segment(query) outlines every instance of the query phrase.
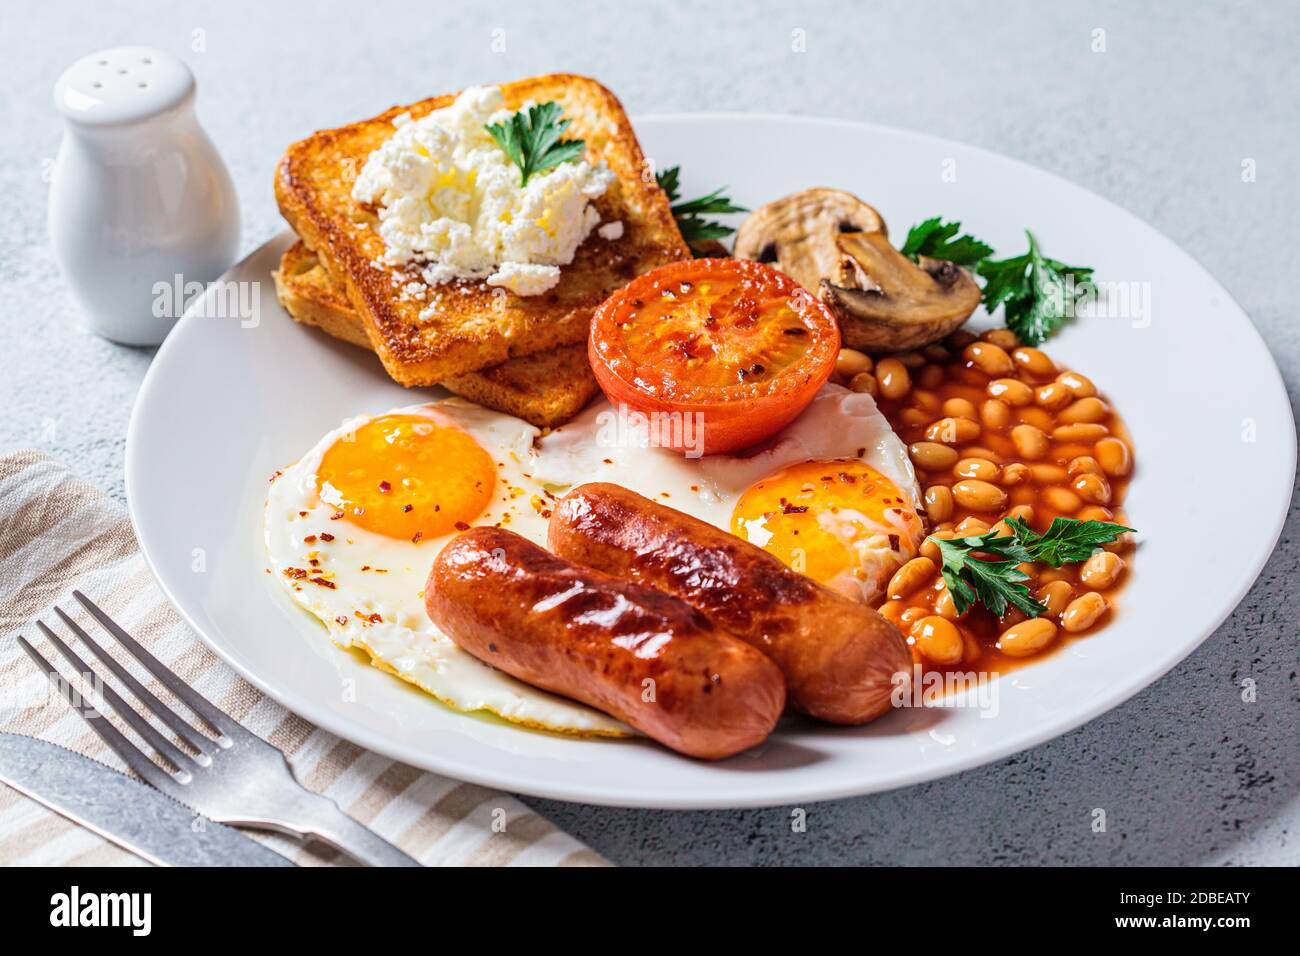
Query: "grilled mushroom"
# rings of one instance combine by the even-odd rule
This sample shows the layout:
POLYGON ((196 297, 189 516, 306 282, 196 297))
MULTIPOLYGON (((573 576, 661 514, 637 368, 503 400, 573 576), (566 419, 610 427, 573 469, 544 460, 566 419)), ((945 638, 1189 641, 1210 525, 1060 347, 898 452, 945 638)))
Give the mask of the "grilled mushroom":
POLYGON ((967 272, 952 263, 921 258, 919 265, 911 262, 889 243, 885 221, 872 206, 844 191, 820 188, 801 191, 769 203, 749 216, 738 231, 734 256, 771 263, 818 296, 838 315, 844 346, 880 352, 914 349, 942 338, 962 324, 980 302, 980 289, 967 272))
POLYGON ((883 232, 841 233, 836 242, 841 258, 837 274, 820 279, 818 294, 839 317, 844 346, 871 351, 899 351, 919 348, 943 338, 963 324, 980 303, 981 289, 966 271, 952 262, 922 257, 914 264, 894 248, 883 232))

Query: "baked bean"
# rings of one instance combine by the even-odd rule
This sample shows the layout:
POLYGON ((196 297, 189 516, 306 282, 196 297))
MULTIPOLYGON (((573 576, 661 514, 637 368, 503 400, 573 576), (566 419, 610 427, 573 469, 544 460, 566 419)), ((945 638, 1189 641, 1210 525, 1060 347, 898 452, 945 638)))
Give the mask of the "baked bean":
POLYGON ((1077 476, 1072 484, 1073 491, 1083 500, 1095 505, 1106 505, 1110 503, 1112 495, 1111 487, 1103 476, 1089 473, 1077 476))
POLYGON ((1027 459, 1034 460, 1041 458, 1048 451, 1048 440, 1046 434, 1040 429, 1032 425, 1022 424, 1012 429, 1011 435, 1013 443, 1020 454, 1027 459))
POLYGON ((835 369, 835 375, 842 379, 849 380, 862 373, 871 371, 873 364, 872 359, 864 353, 855 349, 841 348, 838 354, 835 369))
POLYGON ((1020 423, 1031 425, 1048 434, 1055 426, 1055 420, 1049 411, 1040 407, 1031 405, 1016 410, 1015 415, 1020 423))
POLYGON ((875 376, 868 371, 857 374, 850 380, 849 386, 853 392, 871 394, 874 398, 878 393, 878 382, 875 376))
POLYGON ((1059 581, 1068 581, 1072 580, 1072 570, 1065 568, 1056 568, 1046 567, 1038 574, 1038 581, 1043 584, 1059 581))
POLYGON ((914 605, 909 607, 900 614, 899 619, 899 623, 905 631, 922 619, 930 614, 930 609, 922 606, 918 606, 914 605))
POLYGON ((1054 440, 1063 442, 1086 441, 1093 441, 1101 438, 1108 434, 1107 426, 1096 423, 1077 423, 1058 426, 1052 430, 1051 435, 1054 440))
POLYGON ((945 371, 942 366, 934 364, 927 364, 920 371, 917 377, 917 381, 923 388, 930 389, 938 387, 943 381, 945 377, 945 371))
POLYGON ((1013 407, 1021 407, 1029 404, 1033 399, 1033 390, 1027 385, 1015 378, 999 378, 990 382, 987 387, 988 394, 993 398, 998 399, 1013 407))
POLYGON ((1089 591, 1070 602, 1061 616, 1061 626, 1068 632, 1076 632, 1084 630, 1093 625, 1108 609, 1108 603, 1102 595, 1094 591, 1089 591))
POLYGON ((1081 499, 1071 490, 1057 486, 1050 486, 1042 489, 1042 498, 1050 508, 1064 515, 1071 515, 1083 506, 1081 499))
POLYGON ((1019 462, 1015 462, 1005 466, 1001 472, 1000 481, 1004 486, 1011 487, 1019 484, 1025 480, 1029 475, 1029 468, 1024 464, 1019 462))
POLYGON ((919 549, 919 554, 928 558, 937 563, 941 560, 941 552, 938 545, 928 536, 922 543, 919 549))
POLYGON ((974 478, 989 482, 997 480, 999 473, 999 467, 993 462, 981 457, 967 457, 959 460, 954 468, 954 474, 963 478, 974 478))
POLYGON ((1084 585, 1097 590, 1106 590, 1114 586, 1125 568, 1125 561, 1117 555, 1106 551, 1099 551, 1088 558, 1084 563, 1080 572, 1080 580, 1084 585))
POLYGON ((1087 397, 1076 400, 1058 414, 1058 420, 1064 423, 1096 423, 1104 421, 1110 415, 1110 409, 1097 397, 1087 397))
POLYGON ((901 601, 887 601, 877 609, 879 614, 887 619, 896 626, 899 626, 901 617, 907 608, 901 601))
POLYGON ((1038 653, 1055 639, 1057 631, 1057 625, 1043 617, 1039 617, 1020 622, 1002 633, 997 646, 1003 653, 1015 657, 1025 657, 1038 653))
POLYGON ((1035 400, 1038 405, 1050 411, 1055 411, 1061 409, 1072 401, 1073 396, 1065 386, 1057 382, 1052 382, 1037 388, 1035 395, 1035 400))
POLYGON ((1018 338, 1014 332, 1007 328, 996 328, 988 330, 981 334, 980 339, 1008 351, 1014 349, 1020 344, 1018 338))
POLYGON ((917 427, 925 424, 932 420, 932 416, 928 413, 920 409, 914 408, 906 408, 900 414, 900 418, 904 424, 913 427, 917 427))
POLYGON ((980 407, 980 420, 986 427, 994 429, 1003 429, 1010 423, 1011 415, 1011 407, 1002 401, 995 399, 990 399, 983 402, 980 407))
POLYGON ((1096 389, 1090 379, 1079 373, 1072 371, 1066 371, 1057 376, 1056 380, 1064 385, 1077 398, 1090 397, 1096 395, 1096 389))
POLYGON ((964 398, 956 397, 943 401, 942 410, 945 416, 957 418, 966 418, 972 420, 978 420, 978 413, 973 403, 964 398))
POLYGON ((978 437, 980 433, 980 426, 977 422, 967 418, 946 417, 931 424, 925 434, 927 439, 948 444, 957 444, 969 442, 978 437))
POLYGON ((984 480, 966 479, 956 483, 951 490, 955 500, 964 507, 981 512, 992 512, 999 511, 1005 506, 1007 499, 1006 493, 1001 488, 984 480))
POLYGON ((998 537, 1008 537, 1013 535, 1013 530, 1009 524, 1003 519, 994 524, 990 530, 991 533, 998 537))
POLYGON ((946 485, 931 485, 924 491, 924 506, 930 520, 934 523, 946 521, 953 515, 953 499, 951 491, 946 485))
POLYGON ((951 594, 945 586, 940 591, 934 602, 934 610, 941 616, 950 620, 955 620, 959 619, 961 615, 957 612, 955 604, 951 594))
POLYGON ((1072 459, 1067 465, 1067 473, 1072 476, 1083 474, 1095 474, 1100 475, 1102 472, 1100 465, 1095 458, 1088 456, 1080 456, 1072 459))
POLYGON ((948 335, 944 341, 949 349, 959 352, 977 339, 976 335, 965 329, 958 329, 948 335))
POLYGON ((1057 465, 1042 463, 1036 463, 1029 466, 1029 471, 1034 480, 1040 484, 1064 484, 1068 478, 1067 470, 1057 465))
POLYGON ((912 626, 911 631, 916 647, 926 659, 938 664, 954 664, 961 661, 964 653, 964 644, 958 628, 950 621, 940 616, 931 615, 922 618, 912 626))
POLYGON ((957 461, 959 457, 957 450, 946 445, 929 441, 912 443, 909 447, 910 457, 915 465, 930 471, 939 471, 951 468, 957 461))
POLYGON ((893 357, 899 361, 910 370, 918 369, 925 364, 925 359, 919 352, 913 351, 904 351, 893 354, 893 357))
POLYGON ((942 403, 938 396, 931 391, 924 389, 914 389, 911 396, 913 404, 931 413, 932 416, 940 410, 942 403))
POLYGON ((990 529, 987 523, 973 516, 968 516, 959 523, 954 530, 957 537, 981 536, 987 533, 990 529))
POLYGON ((974 342, 963 351, 963 357, 990 377, 999 378, 1010 375, 1014 370, 1014 366, 1010 357, 1002 348, 989 342, 974 342))
POLYGON ((1079 520, 1112 522, 1114 518, 1114 514, 1110 509, 1100 506, 1094 505, 1085 507, 1078 512, 1077 517, 1079 520))
POLYGON ((1107 474, 1113 477, 1122 477, 1127 475, 1131 469, 1131 456, 1128 446, 1121 438, 1108 437, 1096 441, 1095 453, 1102 470, 1107 474))
POLYGON ((1035 600, 1047 608, 1047 613, 1052 616, 1060 615, 1073 597, 1074 589, 1068 581, 1058 580, 1047 583, 1036 591, 1034 595, 1035 600))
POLYGON ((999 631, 1005 631, 1024 621, 1029 620, 1028 615, 1016 608, 1008 606, 1008 607, 1002 616, 998 618, 998 625, 999 631))
POLYGON ((1038 349, 1027 347, 1015 348, 1011 356, 1017 366, 1033 375, 1043 377, 1050 376, 1056 372, 1055 363, 1044 353, 1038 349))
POLYGON ((941 345, 936 344, 932 344, 923 348, 923 355, 932 362, 939 363, 945 363, 951 360, 953 352, 941 345))
POLYGON ((898 600, 910 594, 935 575, 936 567, 933 561, 925 557, 916 557, 904 564, 893 576, 890 580, 886 590, 888 597, 892 600, 898 600))
POLYGON ((1035 517, 1035 513, 1034 509, 1031 505, 1023 504, 1011 508, 1007 513, 1008 517, 1015 518, 1027 524, 1032 524, 1035 517))
POLYGON ((911 387, 911 382, 908 370, 897 358, 889 357, 878 362, 875 369, 880 392, 887 399, 896 400, 901 398, 907 394, 911 387))

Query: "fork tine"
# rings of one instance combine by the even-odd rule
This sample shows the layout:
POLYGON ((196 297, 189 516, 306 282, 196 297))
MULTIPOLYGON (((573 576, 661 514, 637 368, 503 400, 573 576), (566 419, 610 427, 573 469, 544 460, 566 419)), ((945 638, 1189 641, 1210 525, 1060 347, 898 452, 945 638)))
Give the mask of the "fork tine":
POLYGON ((97 621, 116 638, 119 643, 162 683, 192 710, 206 721, 213 730, 225 736, 227 741, 252 735, 199 694, 190 688, 79 590, 75 590, 71 593, 97 621))
MULTIPOLYGON (((57 605, 54 610, 64 623, 124 685, 163 722, 202 754, 208 756, 213 750, 214 744, 147 689, 128 671, 109 654, 57 605)), ((200 759, 200 763, 208 762, 200 759)))
POLYGON ((82 658, 43 622, 37 621, 36 626, 61 655, 87 680, 94 678, 99 691, 115 712, 149 743, 159 753, 175 766, 182 776, 179 782, 187 784, 197 766, 192 759, 160 734, 145 720, 106 682, 85 663, 82 658))
POLYGON ((78 693, 56 668, 39 653, 23 636, 19 635, 16 640, 37 667, 62 694, 70 706, 107 745, 139 776, 157 789, 178 799, 183 799, 183 788, 168 774, 151 761, 87 701, 79 699, 78 693))

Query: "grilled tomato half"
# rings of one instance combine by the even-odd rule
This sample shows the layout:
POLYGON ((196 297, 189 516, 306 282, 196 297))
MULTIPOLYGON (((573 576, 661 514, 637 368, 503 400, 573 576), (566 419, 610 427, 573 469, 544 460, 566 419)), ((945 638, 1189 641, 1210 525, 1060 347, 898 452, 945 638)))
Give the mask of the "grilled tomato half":
POLYGON ((770 266, 754 261, 721 258, 677 261, 640 276, 606 300, 592 316, 588 358, 601 389, 617 408, 647 416, 654 443, 683 452, 723 453, 751 446, 779 431, 798 416, 833 372, 840 344, 838 325, 829 310, 798 284, 770 266))

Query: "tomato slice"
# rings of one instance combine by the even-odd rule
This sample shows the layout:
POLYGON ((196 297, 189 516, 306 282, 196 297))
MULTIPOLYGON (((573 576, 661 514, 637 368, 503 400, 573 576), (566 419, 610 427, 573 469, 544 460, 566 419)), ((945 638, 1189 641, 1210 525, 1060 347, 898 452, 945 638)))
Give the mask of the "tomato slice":
POLYGON ((832 373, 840 345, 838 326, 829 310, 795 282, 769 265, 749 260, 703 259, 672 263, 642 275, 606 300, 593 315, 588 356, 600 387, 612 403, 653 418, 662 415, 690 416, 697 428, 652 427, 658 444, 684 452, 720 453, 747 447, 771 436, 799 415, 832 373))

